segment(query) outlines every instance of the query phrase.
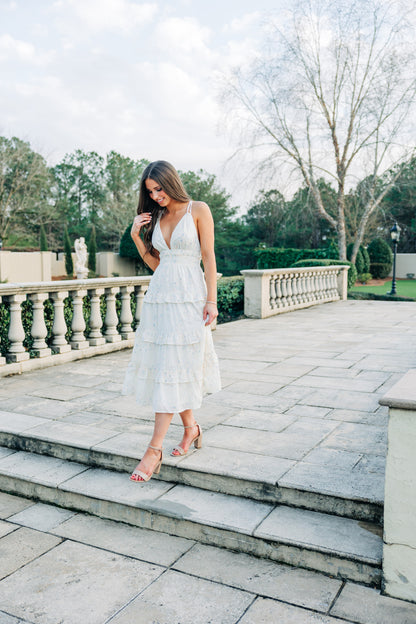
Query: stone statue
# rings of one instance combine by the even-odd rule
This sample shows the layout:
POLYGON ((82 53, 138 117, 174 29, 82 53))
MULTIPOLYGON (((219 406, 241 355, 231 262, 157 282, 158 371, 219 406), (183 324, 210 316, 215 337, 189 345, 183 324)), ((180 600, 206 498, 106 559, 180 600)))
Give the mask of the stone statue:
POLYGON ((81 238, 75 240, 74 247, 76 255, 75 271, 77 279, 84 279, 88 277, 88 273, 87 262, 88 256, 87 247, 85 243, 84 237, 79 237, 81 238))

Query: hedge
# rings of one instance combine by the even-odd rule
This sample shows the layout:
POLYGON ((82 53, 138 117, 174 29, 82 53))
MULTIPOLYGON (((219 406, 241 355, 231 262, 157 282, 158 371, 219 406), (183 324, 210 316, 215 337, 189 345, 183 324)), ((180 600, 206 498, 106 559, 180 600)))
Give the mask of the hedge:
POLYGON ((323 266, 338 265, 346 265, 350 267, 348 273, 348 284, 347 286, 349 290, 355 283, 357 279, 357 271, 354 264, 350 261, 335 259, 321 259, 311 258, 309 259, 301 260, 293 264, 293 267, 323 266))
POLYGON ((254 251, 254 253, 257 259, 257 269, 286 268, 293 266, 294 263, 305 258, 318 258, 320 259, 331 258, 338 253, 335 247, 327 247, 329 248, 313 249, 279 248, 259 248, 254 251))

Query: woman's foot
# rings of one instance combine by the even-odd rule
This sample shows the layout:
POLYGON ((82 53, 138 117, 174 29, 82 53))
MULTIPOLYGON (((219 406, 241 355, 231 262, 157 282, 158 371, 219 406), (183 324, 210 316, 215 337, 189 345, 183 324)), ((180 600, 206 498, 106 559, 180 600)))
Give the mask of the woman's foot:
POLYGON ((171 454, 173 456, 180 456, 185 455, 188 451, 193 442, 196 448, 202 448, 202 430, 200 426, 196 423, 194 425, 186 426, 184 428, 184 435, 180 445, 176 446, 173 450, 171 454))
POLYGON ((163 449, 149 445, 142 459, 130 477, 131 480, 138 482, 144 482, 149 481, 153 474, 159 474, 163 458, 163 449))

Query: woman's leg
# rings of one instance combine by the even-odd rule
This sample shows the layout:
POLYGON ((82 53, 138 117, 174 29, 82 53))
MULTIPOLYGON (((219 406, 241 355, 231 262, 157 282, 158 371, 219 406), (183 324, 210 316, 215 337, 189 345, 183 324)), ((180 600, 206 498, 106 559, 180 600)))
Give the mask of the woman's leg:
MULTIPOLYGON (((185 428, 184 433, 182 440, 179 445, 186 453, 188 450, 193 440, 197 437, 199 433, 199 429, 195 422, 195 420, 192 409, 188 409, 180 413, 181 419, 185 428)), ((180 454, 174 451, 173 454, 178 455, 180 454)))
MULTIPOLYGON (((173 416, 173 413, 156 413, 155 416, 154 430, 150 445, 158 448, 162 448, 164 439, 173 416)), ((161 456, 160 451, 153 449, 149 446, 136 469, 141 471, 149 475, 151 475, 161 456)))

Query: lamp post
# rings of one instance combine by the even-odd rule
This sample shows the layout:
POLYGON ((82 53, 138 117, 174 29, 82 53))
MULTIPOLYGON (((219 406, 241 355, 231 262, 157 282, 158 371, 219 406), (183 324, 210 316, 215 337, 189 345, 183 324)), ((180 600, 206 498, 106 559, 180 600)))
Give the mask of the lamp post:
POLYGON ((400 236, 401 229, 396 221, 390 231, 391 238, 393 242, 393 267, 392 286, 391 291, 386 294, 388 295, 396 295, 396 261, 397 247, 400 236))

